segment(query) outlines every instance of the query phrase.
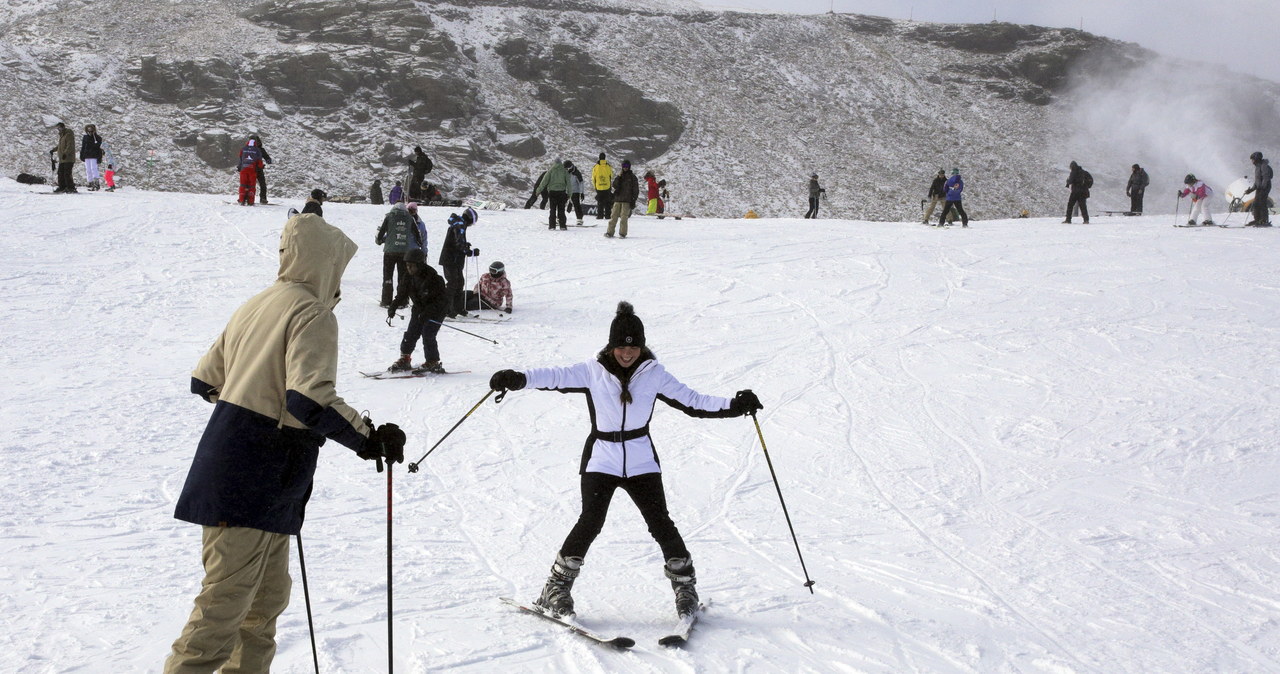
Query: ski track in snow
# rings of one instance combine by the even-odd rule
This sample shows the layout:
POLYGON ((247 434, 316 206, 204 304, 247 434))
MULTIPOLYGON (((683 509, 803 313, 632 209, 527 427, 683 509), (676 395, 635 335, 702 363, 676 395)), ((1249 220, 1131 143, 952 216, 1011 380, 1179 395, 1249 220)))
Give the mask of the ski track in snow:
MULTIPOLYGON (((1098 219, 1088 229, 1042 220, 976 221, 968 230, 833 220, 633 220, 628 240, 604 240, 602 228, 547 232, 538 212, 485 212, 469 237, 484 255, 467 269, 469 284, 490 260, 503 259, 513 280, 517 312, 508 324, 456 324, 498 342, 497 346, 446 328, 438 336, 445 366, 472 374, 377 382, 356 374, 392 362, 405 322, 388 327, 377 303, 382 255, 372 240, 384 208, 328 203, 325 214, 362 246, 344 277, 339 394, 379 422, 396 421, 408 432, 407 460, 415 461, 481 399, 496 368, 566 365, 590 358, 602 346, 617 300, 632 300, 660 361, 695 390, 720 396, 753 387, 767 406, 758 417, 817 594, 809 594, 754 426, 747 420, 695 420, 659 404, 652 422, 672 514, 695 556, 702 594, 714 601, 684 650, 656 645, 675 620, 660 553, 625 494, 619 494, 574 592, 583 625, 638 640, 631 652, 606 650, 504 607, 497 596, 534 597, 579 508, 577 464, 589 422, 582 396, 521 390, 480 405, 413 474, 394 468, 395 658, 400 671, 717 672, 1116 672, 1280 671, 1280 575, 1274 414, 1280 291, 1273 279, 1273 231, 1171 229, 1167 216, 1098 219)), ((170 516, 210 407, 188 392, 189 371, 238 305, 272 282, 283 209, 242 208, 219 196, 124 191, 49 198, 5 180, 0 195, 11 228, 0 257, 0 307, 9 348, 0 354, 9 463, 0 510, 1 598, 0 672, 155 671, 186 618, 200 581, 199 530, 170 516)), ((322 671, 378 672, 386 666, 386 477, 331 442, 323 451, 303 536, 322 671)), ((312 671, 296 553, 293 602, 280 621, 275 672, 312 671)), ((449 209, 424 209, 435 261, 449 209)))

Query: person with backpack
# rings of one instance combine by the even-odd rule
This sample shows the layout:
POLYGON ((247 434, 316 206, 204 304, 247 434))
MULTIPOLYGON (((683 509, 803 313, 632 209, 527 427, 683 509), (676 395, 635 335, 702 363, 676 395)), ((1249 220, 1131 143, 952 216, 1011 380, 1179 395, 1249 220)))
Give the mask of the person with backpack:
POLYGON ((1200 180, 1193 174, 1187 174, 1184 179, 1185 187, 1177 192, 1179 199, 1189 195, 1192 202, 1189 218, 1186 226, 1197 226, 1197 219, 1202 213, 1204 217, 1201 226, 1210 226, 1215 225, 1209 207, 1208 203, 1214 191, 1207 184, 1200 180))
POLYGON ((1149 184, 1149 178, 1147 172, 1139 164, 1134 164, 1126 188, 1126 195, 1130 197, 1131 203, 1130 214, 1139 215, 1143 212, 1143 201, 1145 189, 1149 184))
POLYGON ((1251 154, 1250 159, 1256 169, 1253 181, 1250 187, 1246 189, 1245 194, 1253 194, 1253 200, 1250 208, 1253 219, 1245 224, 1245 226, 1259 227, 1270 227, 1269 215, 1270 201, 1269 195, 1273 176, 1273 172, 1268 160, 1264 158, 1261 152, 1256 151, 1251 154))
POLYGON ((394 205, 386 215, 375 237, 375 243, 383 246, 383 276, 380 305, 383 309, 391 307, 394 297, 402 294, 407 270, 405 265, 406 255, 411 249, 423 249, 424 242, 413 214, 409 213, 408 204, 401 202, 394 205), (392 274, 397 277, 393 292, 392 274))
POLYGON ((258 179, 258 172, 263 163, 260 150, 256 141, 250 138, 240 152, 237 168, 239 179, 238 203, 241 205, 250 206, 254 205, 255 196, 258 179))
POLYGON ((407 280, 402 284, 388 311, 388 322, 412 300, 412 305, 409 322, 400 345, 400 358, 388 368, 389 372, 412 371, 417 374, 424 373, 445 374, 436 338, 446 314, 448 302, 445 280, 426 262, 425 252, 418 247, 405 252, 404 261, 407 272, 407 280), (425 361, 415 369, 411 362, 411 356, 420 337, 423 345, 425 361))
POLYGON ((945 225, 949 216, 953 210, 959 213, 962 220, 962 227, 968 228, 968 218, 962 203, 964 184, 958 168, 953 168, 950 176, 944 184, 946 202, 940 216, 937 226, 941 227, 945 225))
POLYGON ((527 389, 585 393, 592 424, 580 462, 581 513, 558 551, 542 591, 534 604, 557 616, 574 616, 574 605, 571 590, 583 566, 585 555, 602 529, 615 491, 622 489, 636 505, 662 554, 664 576, 671 581, 677 614, 682 618, 696 611, 699 605, 695 572, 690 553, 669 514, 659 461, 649 430, 654 408, 659 400, 689 416, 700 418, 731 418, 750 414, 764 408, 751 389, 738 391, 732 399, 697 393, 666 371, 646 344, 644 326, 630 302, 620 302, 610 326, 607 344, 591 360, 571 366, 496 371, 490 379, 490 388, 501 392, 527 389))
POLYGON ((596 219, 603 219, 610 216, 612 204, 612 189, 614 174, 612 166, 607 162, 605 153, 601 152, 597 163, 592 168, 592 184, 597 197, 596 219))
POLYGON ((1079 206, 1081 216, 1084 224, 1089 224, 1089 216, 1087 206, 1087 202, 1093 182, 1092 175, 1073 160, 1069 165, 1070 171, 1066 186, 1070 191, 1065 218, 1062 224, 1071 224, 1074 209, 1079 206))

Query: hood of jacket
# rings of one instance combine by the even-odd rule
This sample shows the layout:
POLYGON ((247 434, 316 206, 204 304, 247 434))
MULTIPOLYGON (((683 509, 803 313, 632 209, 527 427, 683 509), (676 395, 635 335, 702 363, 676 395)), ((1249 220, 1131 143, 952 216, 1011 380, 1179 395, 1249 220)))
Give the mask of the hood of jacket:
POLYGON ((341 230, 327 223, 320 215, 307 213, 293 217, 285 224, 280 241, 280 263, 277 281, 303 284, 311 288, 317 298, 327 303, 330 308, 337 305, 342 274, 358 249, 357 245, 341 230))

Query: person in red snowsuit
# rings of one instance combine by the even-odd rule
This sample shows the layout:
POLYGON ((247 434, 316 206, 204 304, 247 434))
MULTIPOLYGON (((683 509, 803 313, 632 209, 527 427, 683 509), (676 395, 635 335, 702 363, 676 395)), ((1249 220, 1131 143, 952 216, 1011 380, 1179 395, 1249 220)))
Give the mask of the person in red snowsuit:
POLYGON ((238 204, 252 206, 254 202, 259 172, 265 164, 262 159, 261 150, 254 139, 250 139, 241 150, 237 167, 239 174, 239 189, 238 204))
POLYGON ((652 171, 646 171, 644 178, 647 189, 647 198, 648 202, 647 207, 646 214, 655 214, 659 212, 658 205, 660 195, 658 183, 654 174, 652 171))

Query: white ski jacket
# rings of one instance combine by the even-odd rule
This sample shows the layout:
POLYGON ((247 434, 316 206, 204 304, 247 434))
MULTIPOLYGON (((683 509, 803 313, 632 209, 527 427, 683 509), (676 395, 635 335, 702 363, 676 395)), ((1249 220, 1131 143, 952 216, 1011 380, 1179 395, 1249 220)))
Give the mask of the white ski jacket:
POLYGON ((703 395, 692 390, 672 376, 652 356, 637 365, 628 386, 633 402, 625 405, 621 402, 622 382, 597 360, 566 367, 525 370, 526 388, 586 393, 594 431, 587 438, 580 472, 596 472, 627 477, 662 471, 648 428, 656 401, 660 400, 690 416, 718 418, 740 416, 730 409, 730 400, 722 397, 703 395))

